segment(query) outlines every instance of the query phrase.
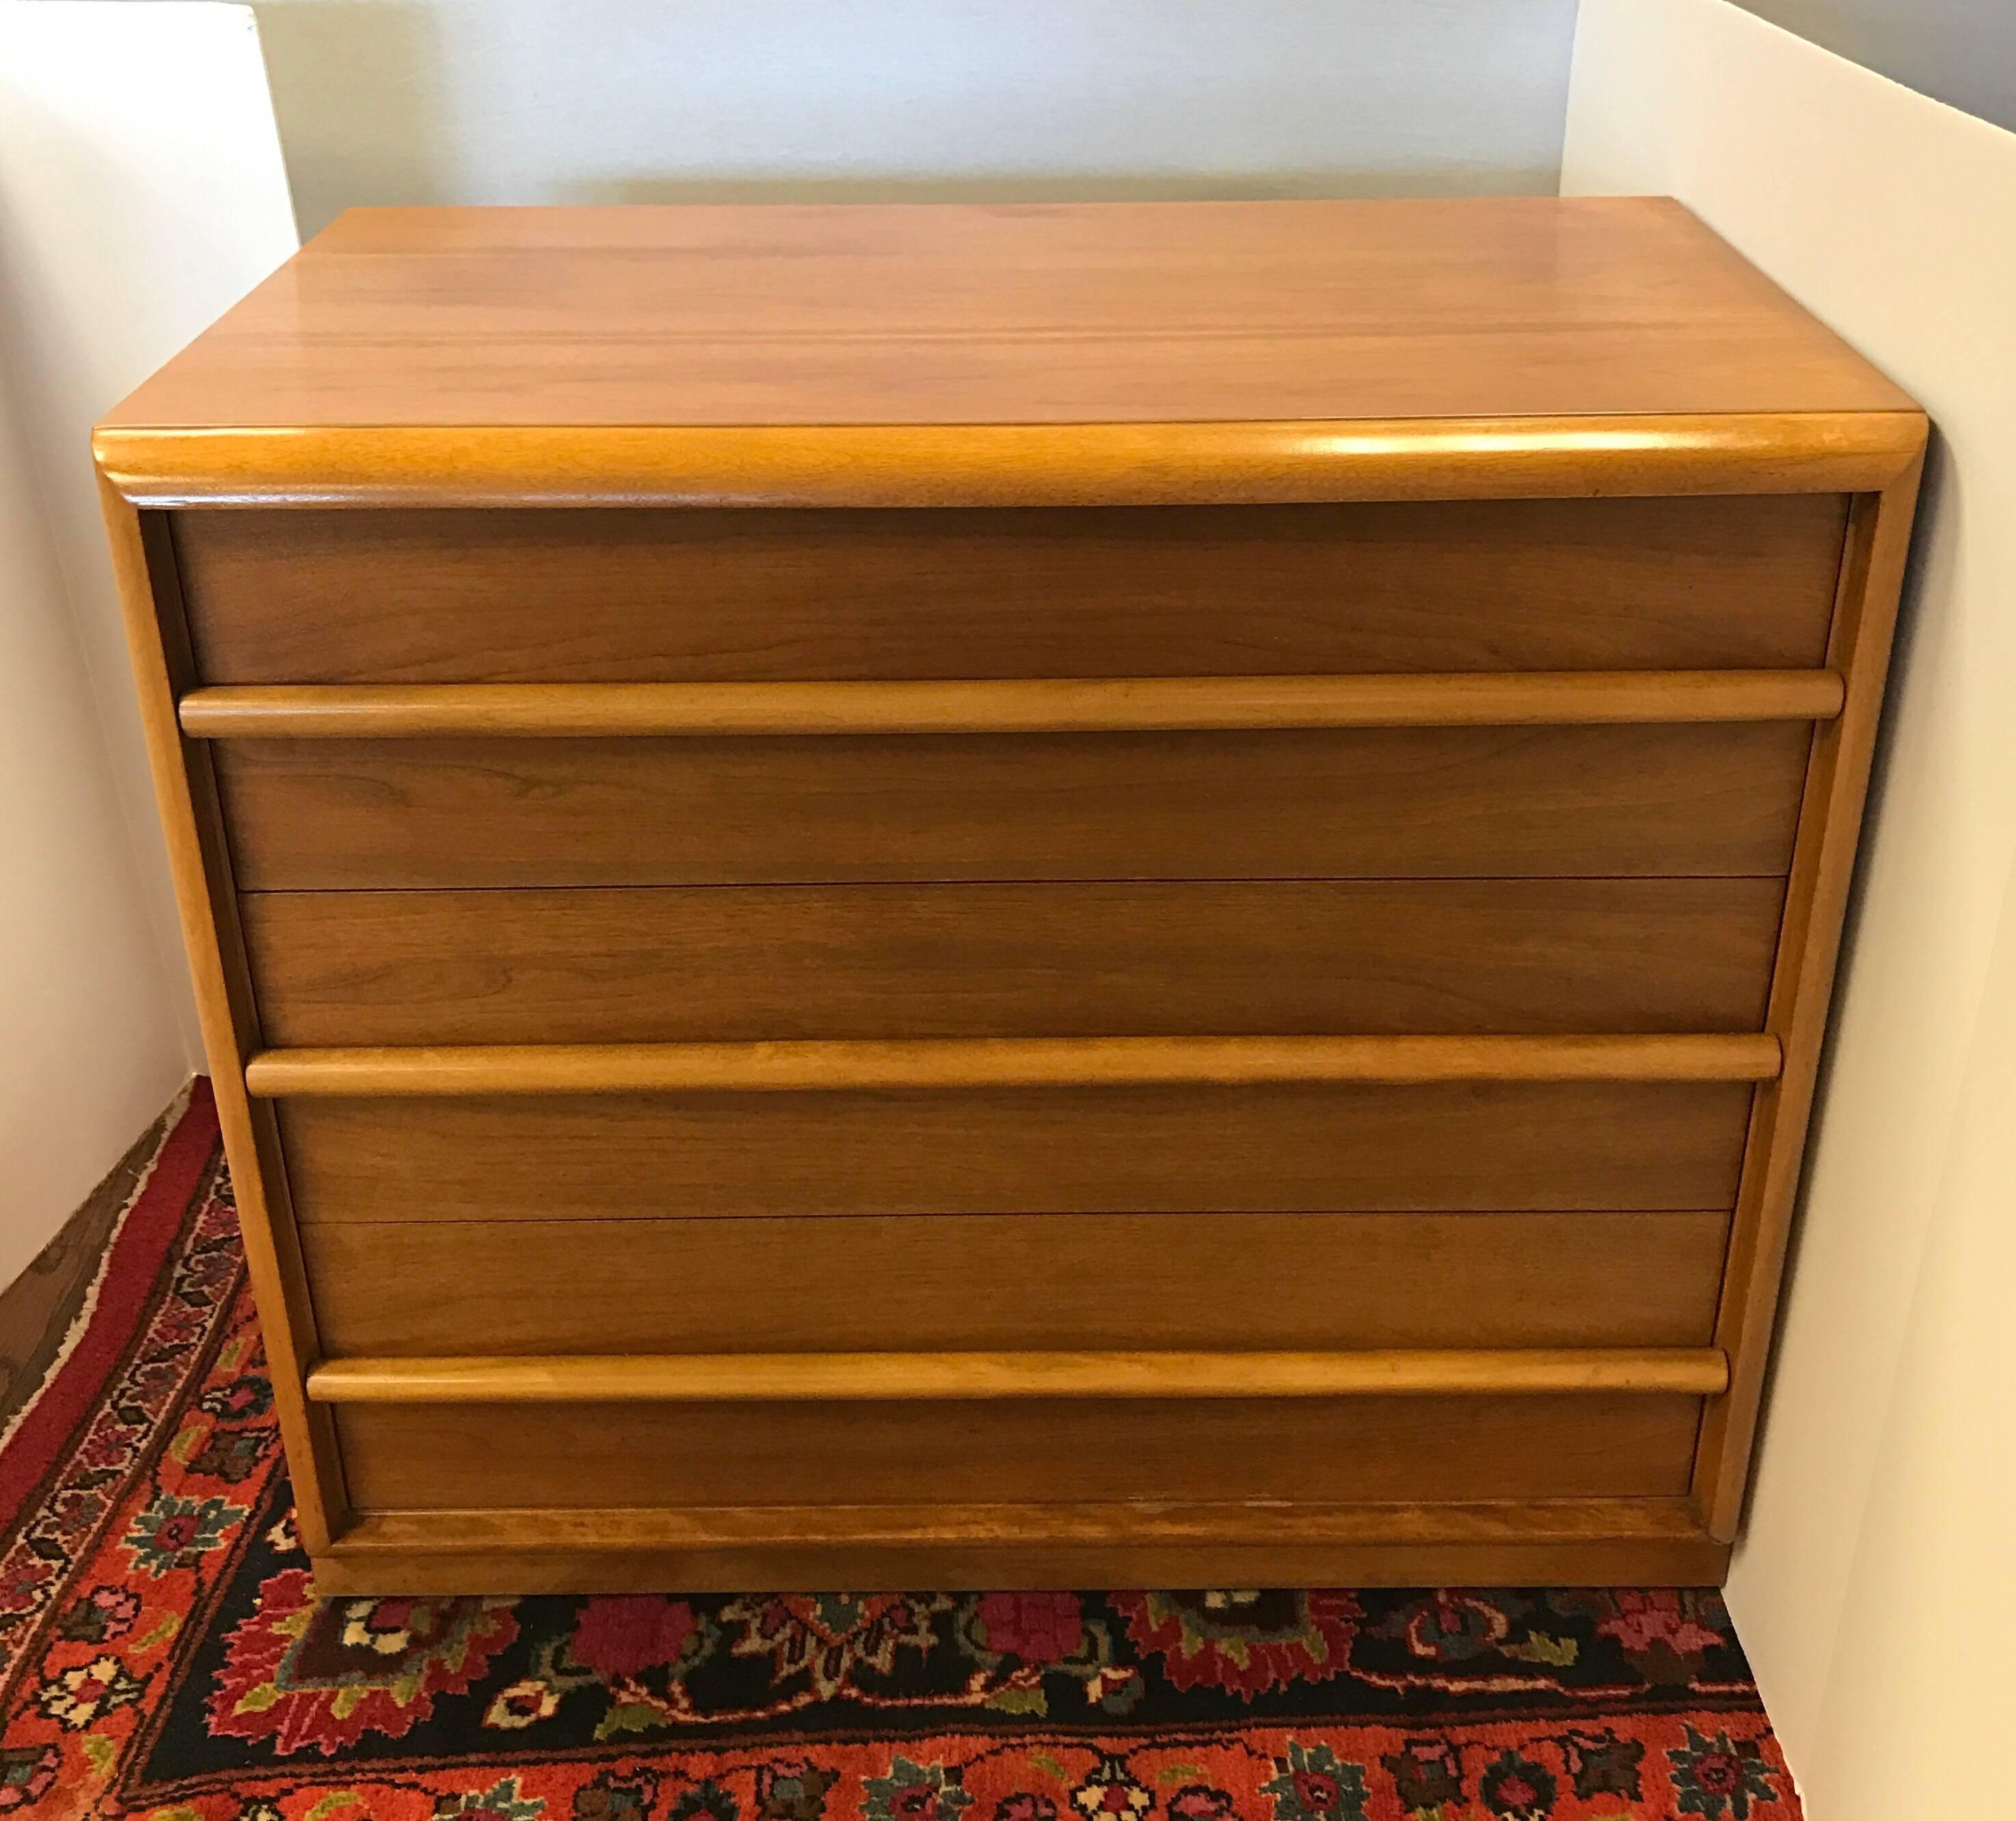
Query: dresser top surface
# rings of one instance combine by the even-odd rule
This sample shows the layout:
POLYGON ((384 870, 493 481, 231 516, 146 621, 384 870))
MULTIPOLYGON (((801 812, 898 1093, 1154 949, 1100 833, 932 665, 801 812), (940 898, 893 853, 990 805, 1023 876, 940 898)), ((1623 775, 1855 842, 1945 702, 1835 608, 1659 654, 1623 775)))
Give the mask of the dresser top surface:
POLYGON ((348 212, 114 410, 103 427, 116 430, 457 426, 478 431, 556 426, 1041 425, 1500 419, 1912 411, 1910 399, 1674 202, 1660 198, 1446 201, 362 209, 348 212))

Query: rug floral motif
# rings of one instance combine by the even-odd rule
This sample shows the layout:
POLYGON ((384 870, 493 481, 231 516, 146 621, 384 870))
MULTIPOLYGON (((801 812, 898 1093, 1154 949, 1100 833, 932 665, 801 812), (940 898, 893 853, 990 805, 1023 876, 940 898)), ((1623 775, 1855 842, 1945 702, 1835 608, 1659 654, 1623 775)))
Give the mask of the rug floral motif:
POLYGON ((318 1600, 297 1538, 211 1105, 200 1089, 121 1227, 67 1356, 0 1449, 0 1814, 190 1821, 1798 1821, 1798 1802, 1719 1596, 1701 1589, 1227 1590, 318 1600))

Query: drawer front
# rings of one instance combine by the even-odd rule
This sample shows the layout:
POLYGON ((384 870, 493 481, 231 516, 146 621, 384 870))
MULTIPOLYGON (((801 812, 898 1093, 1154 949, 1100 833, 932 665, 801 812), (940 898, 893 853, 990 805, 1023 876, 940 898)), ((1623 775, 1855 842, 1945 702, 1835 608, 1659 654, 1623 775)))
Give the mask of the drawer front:
POLYGON ((1846 502, 1841 496, 1782 496, 1255 507, 895 511, 322 511, 211 509, 175 516, 180 571, 200 675, 212 682, 762 680, 1658 668, 1801 668, 1821 660, 1844 539, 1846 502))
POLYGON ((304 1046, 907 1037, 1727 1031, 1761 1028, 1784 891, 1777 879, 1052 884, 442 892, 247 893, 240 907, 267 1042, 304 1046))
POLYGON ((1748 1084, 1517 1083, 1392 1087, 1321 1085, 423 1099, 303 1099, 279 1103, 291 1196, 303 1221, 527 1219, 799 1215, 1246 1211, 1726 1209, 1732 1206, 1751 1094, 1748 1084))
POLYGON ((335 1419, 349 1495, 359 1510, 895 1504, 1256 1499, 1305 1503, 1679 1495, 1686 1490, 1701 1401, 1694 1397, 1580 1395, 1136 1402, 1013 1401, 974 1405, 908 1403, 340 1407, 335 1419))
POLYGON ((239 884, 251 890, 999 880, 1781 875, 1789 860, 1811 728, 1805 722, 1712 725, 1427 729, 1233 733, 720 739, 221 741, 217 754, 239 884))
POLYGON ((1302 1348, 1704 1346, 1711 1341, 1729 1216, 1717 1211, 1616 1213, 989 1215, 604 1222, 353 1222, 307 1225, 304 1245, 320 1341, 329 1356, 1103 1348, 1183 1349, 1302 1348))

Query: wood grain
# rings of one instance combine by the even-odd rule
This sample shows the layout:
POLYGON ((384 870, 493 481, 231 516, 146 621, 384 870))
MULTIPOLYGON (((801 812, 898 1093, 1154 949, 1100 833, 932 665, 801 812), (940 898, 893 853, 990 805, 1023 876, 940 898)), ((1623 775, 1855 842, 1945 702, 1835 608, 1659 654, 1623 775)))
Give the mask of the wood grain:
POLYGON ((1705 1346, 1712 1331, 1728 1215, 1719 1211, 1508 1214, 1165 1214, 866 1216, 839 1222, 768 1216, 722 1221, 330 1222, 307 1227, 303 1239, 322 1339, 332 1359, 353 1355, 864 1350, 888 1344, 891 1310, 901 1309, 904 1344, 921 1349, 1113 1347, 1235 1349, 1255 1340, 1284 1348, 1705 1346))
POLYGON ((1718 1035, 1611 1035, 887 1039, 792 1042, 434 1047, 262 1050, 245 1065, 247 1090, 258 1097, 436 1097, 949 1090, 1068 1089, 1151 1085, 1238 1086, 1268 1084, 1618 1081, 1761 1081, 1775 1078, 1780 1062, 1777 1039, 1765 1032, 1718 1035))
POLYGON ((111 426, 650 426, 1028 423, 1910 410, 1910 400, 1675 203, 1661 199, 1542 199, 1424 202, 1245 202, 1008 207, 875 206, 353 211, 251 294, 108 418, 111 426))
POLYGON ((1920 473, 1917 466, 1887 491, 1859 503, 1830 650, 1851 680, 1845 711, 1815 743, 1768 1019, 1785 1043, 1786 1073, 1755 1105, 1718 1330, 1732 1353, 1731 1392, 1710 1404, 1704 1422, 1694 1485, 1712 1535, 1728 1542, 1737 1535, 1810 1116, 1909 547, 1920 473))
POLYGON ((1717 1585, 1726 1568, 1729 1547, 1708 1539, 1685 1499, 1649 1498, 1466 1503, 1289 1504, 1141 1503, 466 1511, 374 1513, 362 1518, 317 1563, 317 1589, 327 1595, 607 1591, 797 1589, 815 1585, 957 1588, 1215 1585, 1221 1567, 1238 1570, 1228 1585, 1717 1585))
POLYGON ((332 1558, 359 1560, 386 1552, 434 1553, 503 1546, 585 1551, 693 1549, 802 1544, 957 1547, 1006 1535, 1051 1546, 1117 1542, 1129 1535, 1165 1545, 1347 1542, 1373 1546, 1420 1541, 1489 1547, 1518 1541, 1555 1543, 1586 1541, 1683 1542, 1702 1536, 1698 1519, 1684 1497, 1620 1498, 1263 1503, 1223 1499, 1142 1503, 1105 1498, 1036 1503, 870 1501, 854 1504, 524 1509, 374 1513, 364 1517, 329 1552, 332 1558))
POLYGON ((1926 426, 1908 398, 1669 201, 361 213, 347 218, 111 415, 95 441, 143 707, 305 1538, 324 1592, 737 1585, 1698 1581, 1721 1574, 1740 1503, 1926 426), (1496 1340, 1540 1380, 1608 1348, 1689 1374, 1687 1391, 1438 1394, 1496 1340), (328 1405, 305 1398, 309 1369, 396 1395, 447 1372, 490 1392, 624 1394, 613 1402, 328 1405), (1376 1053, 1420 1076, 1690 1065, 1778 1081, 1244 1079, 1356 1071, 1376 1053), (792 1401, 643 1402, 707 1373, 746 1393, 751 1353, 783 1347, 792 1401), (938 1351, 986 1399, 896 1396, 938 1351), (1251 1350, 1279 1398, 1237 1395, 1222 1355, 1251 1350), (333 1099, 248 1099, 289 1077, 333 1099))
POLYGON ((1037 424, 741 426, 357 426, 257 429, 99 426, 92 443, 100 473, 124 498, 159 509, 252 506, 519 509, 524 507, 899 509, 1206 506, 1845 493, 1888 487, 1922 448, 1926 423, 1915 411, 1868 411, 1615 416, 1597 426, 1579 416, 1037 424))
POLYGON ((1727 1359, 1715 1349, 1377 1350, 1365 1351, 1042 1351, 1024 1348, 1000 1351, 601 1355, 382 1357, 322 1361, 308 1377, 310 1397, 331 1404, 453 1406, 637 1404, 981 1403, 992 1406, 1031 1399, 1075 1402, 1179 1398, 1201 1400, 1613 1395, 1719 1394, 1728 1387, 1727 1359))
POLYGON ((1684 1488, 1701 1401, 1694 1396, 1574 1394, 1555 1396, 1370 1397, 1277 1400, 1010 1401, 977 1409, 960 1402, 334 1406, 347 1471, 362 1510, 509 1508, 533 1497, 549 1507, 857 1503, 864 1487, 890 1503, 1214 1499, 1235 1485, 1248 1499, 1301 1502, 1673 1495, 1684 1488))
POLYGON ((351 1512, 329 1413, 305 1399, 304 1366, 320 1351, 271 1109, 250 1102, 242 1079, 245 1058, 258 1045, 257 1013, 236 912, 239 897, 209 749, 182 739, 176 720, 176 699, 191 686, 193 666, 166 529, 157 514, 142 514, 102 482, 99 493, 175 897, 191 969, 196 1006, 234 1191, 248 1271, 261 1315, 276 1415, 287 1454, 301 1538, 311 1551, 320 1550, 347 1524, 351 1512))
POLYGON ((1380 1210, 1712 1209, 1731 1206, 1751 1088, 1746 1084, 1578 1083, 1102 1089, 1047 1091, 395 1100, 301 1100, 279 1103, 290 1180, 302 1220, 628 1219, 662 1216, 1380 1210))
POLYGON ((218 742, 239 878, 247 889, 415 888, 1001 879, 1762 875, 1787 866, 1811 729, 1803 723, 1712 726, 1355 730, 1292 732, 520 742, 218 742))
POLYGON ((1829 720, 1840 710, 1844 685, 1837 672, 1815 671, 1534 672, 1499 676, 1443 673, 1402 677, 1155 678, 737 684, 484 684, 222 687, 191 692, 178 706, 183 730, 198 737, 290 739, 681 737, 819 735, 1053 733, 1450 726, 1534 726, 1829 720))
POLYGON ((1245 508, 858 511, 196 511, 174 516, 203 677, 212 684, 776 682, 835 678, 1082 678, 1813 666, 1823 653, 1847 509, 1841 495, 1245 508))
POLYGON ((454 892, 252 893, 240 905, 266 1038, 274 1045, 323 1045, 1049 1035, 1736 1031, 1761 1029, 1783 890, 1766 879, 1049 884, 454 892))

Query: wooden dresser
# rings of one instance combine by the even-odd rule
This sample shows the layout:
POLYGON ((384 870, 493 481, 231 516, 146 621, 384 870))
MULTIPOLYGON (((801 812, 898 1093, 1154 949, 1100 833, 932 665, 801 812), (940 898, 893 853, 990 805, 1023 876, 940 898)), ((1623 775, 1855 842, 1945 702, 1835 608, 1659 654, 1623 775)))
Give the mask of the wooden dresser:
POLYGON ((347 214, 105 420, 96 441, 144 711, 305 1539, 324 1591, 1719 1580, 1738 1516, 1925 434, 1912 402, 1670 201, 367 211, 347 214))

